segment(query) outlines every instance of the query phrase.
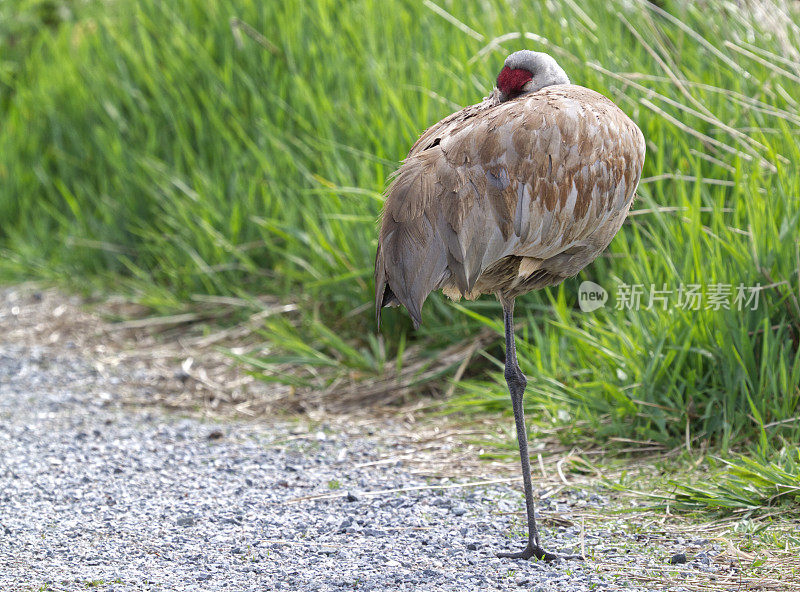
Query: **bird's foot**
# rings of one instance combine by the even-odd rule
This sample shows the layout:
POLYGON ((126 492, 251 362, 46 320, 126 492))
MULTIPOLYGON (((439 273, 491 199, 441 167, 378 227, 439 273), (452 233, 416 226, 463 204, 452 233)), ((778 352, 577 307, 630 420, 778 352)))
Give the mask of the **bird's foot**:
POLYGON ((499 558, 524 559, 529 559, 534 556, 539 560, 552 561, 559 559, 584 560, 583 556, 578 554, 560 555, 548 552, 541 548, 541 546, 528 543, 525 549, 519 552, 505 552, 495 554, 499 558))
POLYGON ((540 546, 529 543, 528 544, 523 551, 517 552, 505 552, 496 554, 497 558, 526 559, 530 559, 531 557, 535 557, 540 560, 543 559, 546 561, 552 561, 559 558, 558 555, 544 551, 540 546))

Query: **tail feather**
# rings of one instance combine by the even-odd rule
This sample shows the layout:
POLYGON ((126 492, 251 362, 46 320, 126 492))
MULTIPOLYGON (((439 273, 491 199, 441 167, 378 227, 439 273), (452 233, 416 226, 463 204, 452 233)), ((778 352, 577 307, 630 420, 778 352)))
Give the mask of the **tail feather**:
POLYGON ((380 244, 377 249, 374 274, 375 280, 375 311, 377 328, 380 329, 381 311, 384 306, 386 290, 392 291, 388 286, 386 279, 385 267, 382 256, 380 244))
MULTIPOLYGON (((427 286, 431 282, 420 281, 419 273, 420 269, 404 265, 402 261, 398 264, 391 261, 386 261, 380 245, 376 256, 375 279, 375 308, 377 325, 380 327, 381 312, 382 308, 387 307, 405 306, 408 311, 415 329, 419 328, 421 324, 421 307, 433 286, 427 286), (387 273, 387 262, 393 270, 398 279, 394 287, 389 284, 390 279, 387 273)), ((389 238, 389 243, 397 237, 393 236, 389 238)), ((423 271, 426 266, 422 266, 423 271)))

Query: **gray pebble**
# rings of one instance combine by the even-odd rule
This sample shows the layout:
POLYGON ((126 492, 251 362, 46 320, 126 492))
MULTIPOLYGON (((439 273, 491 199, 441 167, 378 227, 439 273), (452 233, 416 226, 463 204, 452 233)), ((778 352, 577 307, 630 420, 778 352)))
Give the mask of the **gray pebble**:
POLYGON ((683 564, 687 563, 687 558, 685 553, 676 553, 670 558, 669 563, 673 565, 679 564, 683 564))
POLYGON ((183 516, 185 517, 178 518, 176 522, 178 526, 187 527, 194 526, 198 520, 193 516, 183 516))

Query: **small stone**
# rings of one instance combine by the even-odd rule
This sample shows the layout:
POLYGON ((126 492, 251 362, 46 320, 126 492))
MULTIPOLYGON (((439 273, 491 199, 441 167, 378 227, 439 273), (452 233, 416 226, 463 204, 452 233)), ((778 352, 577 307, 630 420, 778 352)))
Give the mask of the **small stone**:
POLYGON ((346 528, 345 532, 349 534, 358 534, 363 532, 363 530, 361 526, 357 523, 353 523, 353 524, 346 528))
POLYGON ((365 536, 371 536, 378 537, 385 536, 385 532, 377 529, 369 528, 365 528, 363 532, 365 536))
POLYGON ((218 429, 215 429, 208 433, 207 438, 209 440, 217 440, 222 439, 224 435, 222 431, 218 429))
POLYGON ((193 516, 185 516, 177 519, 176 525, 184 527, 188 527, 192 526, 196 524, 196 518, 193 516))
POLYGON ((466 509, 460 506, 459 506, 452 508, 451 512, 456 516, 462 516, 466 513, 466 509))
POLYGON ((669 563, 672 565, 683 564, 687 563, 687 558, 685 553, 676 553, 670 558, 669 563))
POLYGON ((355 502, 359 501, 360 497, 353 492, 349 491, 348 491, 345 497, 345 501, 350 502, 355 502))
POLYGON ((478 549, 478 545, 474 542, 471 542, 467 544, 466 547, 468 550, 474 551, 478 549))
POLYGON ((390 559, 385 562, 386 567, 400 567, 401 563, 398 561, 390 559))

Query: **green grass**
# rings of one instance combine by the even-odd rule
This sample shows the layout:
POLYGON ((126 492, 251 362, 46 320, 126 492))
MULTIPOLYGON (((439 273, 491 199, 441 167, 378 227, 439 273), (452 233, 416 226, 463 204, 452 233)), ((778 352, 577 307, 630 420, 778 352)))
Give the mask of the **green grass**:
MULTIPOLYGON (((424 127, 487 94, 507 52, 525 47, 552 52, 574 81, 613 98, 642 128, 649 151, 635 212, 603 258, 560 287, 524 297, 517 305, 522 369, 531 377, 527 402, 530 417, 547 424, 576 426, 567 437, 600 442, 615 435, 670 446, 707 441, 724 455, 732 448, 758 445, 765 455, 798 442, 800 389, 800 199, 800 80, 798 14, 790 3, 776 2, 768 20, 721 2, 662 3, 671 16, 643 2, 549 2, 545 11, 535 3, 457 3, 307 0, 282 2, 173 0, 106 3, 62 0, 15 0, 0 7, 18 18, 0 18, 0 275, 8 281, 30 277, 126 291, 159 311, 185 309, 195 294, 274 295, 298 305, 299 312, 264 322, 268 355, 245 356, 265 378, 321 390, 402 370, 412 356, 435 360, 439 352, 490 327, 499 337, 472 362, 451 403, 452 411, 509 410, 500 361, 500 307, 490 299, 454 307, 435 294, 426 305, 424 329, 414 334, 403 312, 386 312, 383 337, 375 337, 371 298, 376 226, 385 180, 424 127), (619 284, 677 288, 692 284, 763 285, 757 310, 616 310, 619 284), (610 292, 609 305, 591 314, 577 310, 577 285, 589 278, 610 292)), ((442 389, 443 373, 436 371, 412 384, 416 390, 442 389)))
POLYGON ((713 508, 724 512, 735 510, 756 514, 763 512, 787 512, 796 513, 796 509, 800 502, 800 453, 795 447, 789 450, 783 449, 771 459, 742 457, 732 460, 717 459, 717 463, 720 467, 712 478, 693 483, 673 483, 676 492, 674 498, 677 508, 684 509, 713 508))

